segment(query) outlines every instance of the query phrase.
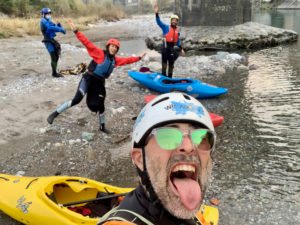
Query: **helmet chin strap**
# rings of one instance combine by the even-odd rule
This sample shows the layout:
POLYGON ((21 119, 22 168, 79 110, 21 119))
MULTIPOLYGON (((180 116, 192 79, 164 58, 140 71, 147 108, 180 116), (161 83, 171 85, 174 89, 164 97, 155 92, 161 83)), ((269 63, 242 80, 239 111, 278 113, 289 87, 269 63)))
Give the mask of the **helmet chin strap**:
POLYGON ((146 188, 146 191, 148 194, 149 199, 151 204, 148 205, 148 210, 152 216, 155 221, 157 221, 161 219, 164 214, 165 211, 163 206, 156 193, 155 192, 150 180, 146 165, 145 152, 145 148, 143 145, 142 149, 143 159, 143 171, 142 171, 136 166, 138 173, 141 178, 141 181, 142 185, 146 188))
POLYGON ((144 186, 145 187, 147 192, 148 192, 150 201, 156 206, 158 207, 162 207, 163 208, 159 199, 156 193, 155 192, 150 180, 150 178, 147 170, 146 163, 145 152, 145 148, 143 145, 142 149, 143 159, 143 171, 142 171, 137 167, 136 166, 139 175, 141 178, 141 182, 144 186))

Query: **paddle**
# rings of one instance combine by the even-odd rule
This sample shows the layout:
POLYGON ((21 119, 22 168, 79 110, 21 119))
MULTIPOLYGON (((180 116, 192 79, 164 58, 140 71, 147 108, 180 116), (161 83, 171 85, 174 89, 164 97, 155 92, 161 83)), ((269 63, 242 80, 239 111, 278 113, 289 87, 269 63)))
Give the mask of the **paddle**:
POLYGON ((141 67, 139 70, 139 72, 144 72, 142 73, 149 72, 153 72, 155 71, 150 71, 152 70, 148 67, 141 67))
POLYGON ((122 194, 117 194, 104 196, 92 199, 88 199, 79 201, 73 202, 62 204, 62 206, 66 207, 74 205, 82 204, 83 203, 87 203, 91 202, 98 201, 102 200, 116 197, 124 196, 129 193, 120 193, 122 194))

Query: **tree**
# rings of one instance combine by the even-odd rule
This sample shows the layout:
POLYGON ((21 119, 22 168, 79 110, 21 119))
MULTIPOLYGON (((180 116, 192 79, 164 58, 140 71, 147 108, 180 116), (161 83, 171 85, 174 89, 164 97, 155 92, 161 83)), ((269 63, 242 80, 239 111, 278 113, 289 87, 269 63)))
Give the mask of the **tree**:
POLYGON ((13 10, 14 6, 13 8, 14 5, 12 0, 1 0, 0 3, 0 12, 2 12, 9 15, 13 14, 13 10))
POLYGON ((17 0, 16 3, 17 15, 22 17, 26 17, 28 12, 28 0, 17 0))

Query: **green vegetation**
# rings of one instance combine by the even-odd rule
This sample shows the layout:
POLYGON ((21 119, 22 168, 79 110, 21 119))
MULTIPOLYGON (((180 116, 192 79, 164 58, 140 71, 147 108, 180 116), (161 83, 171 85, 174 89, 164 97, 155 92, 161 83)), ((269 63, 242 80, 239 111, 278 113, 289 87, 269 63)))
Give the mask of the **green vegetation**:
POLYGON ((125 13, 119 8, 113 5, 111 0, 38 0, 0 0, 0 14, 4 14, 8 17, 0 17, 0 38, 6 38, 16 36, 21 37, 27 35, 36 35, 40 34, 39 20, 41 16, 40 12, 42 8, 47 7, 52 10, 54 21, 60 21, 67 28, 66 19, 70 18, 83 29, 88 23, 93 23, 100 19, 109 20, 109 21, 116 20, 125 17, 125 13))
POLYGON ((0 12, 1 12, 11 17, 35 17, 39 16, 41 9, 45 7, 51 8, 53 12, 57 15, 70 16, 86 16, 95 15, 102 16, 100 15, 107 16, 112 13, 112 17, 117 14, 112 11, 121 11, 115 7, 114 7, 111 0, 50 0, 0 0, 0 12))

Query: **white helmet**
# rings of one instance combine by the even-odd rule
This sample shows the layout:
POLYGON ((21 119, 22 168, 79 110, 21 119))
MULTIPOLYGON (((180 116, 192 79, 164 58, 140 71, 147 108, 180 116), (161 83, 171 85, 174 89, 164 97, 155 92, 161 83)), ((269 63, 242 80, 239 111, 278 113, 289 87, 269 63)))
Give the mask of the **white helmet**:
POLYGON ((172 21, 173 19, 177 19, 175 20, 179 21, 179 17, 175 14, 174 14, 170 16, 170 20, 172 21))
POLYGON ((137 118, 133 129, 132 140, 133 147, 143 147, 145 140, 153 128, 166 125, 167 124, 175 122, 187 122, 207 128, 214 132, 214 127, 208 112, 200 102, 193 97, 189 95, 182 93, 177 93, 173 92, 160 95, 152 100, 144 107, 140 113, 137 118))

